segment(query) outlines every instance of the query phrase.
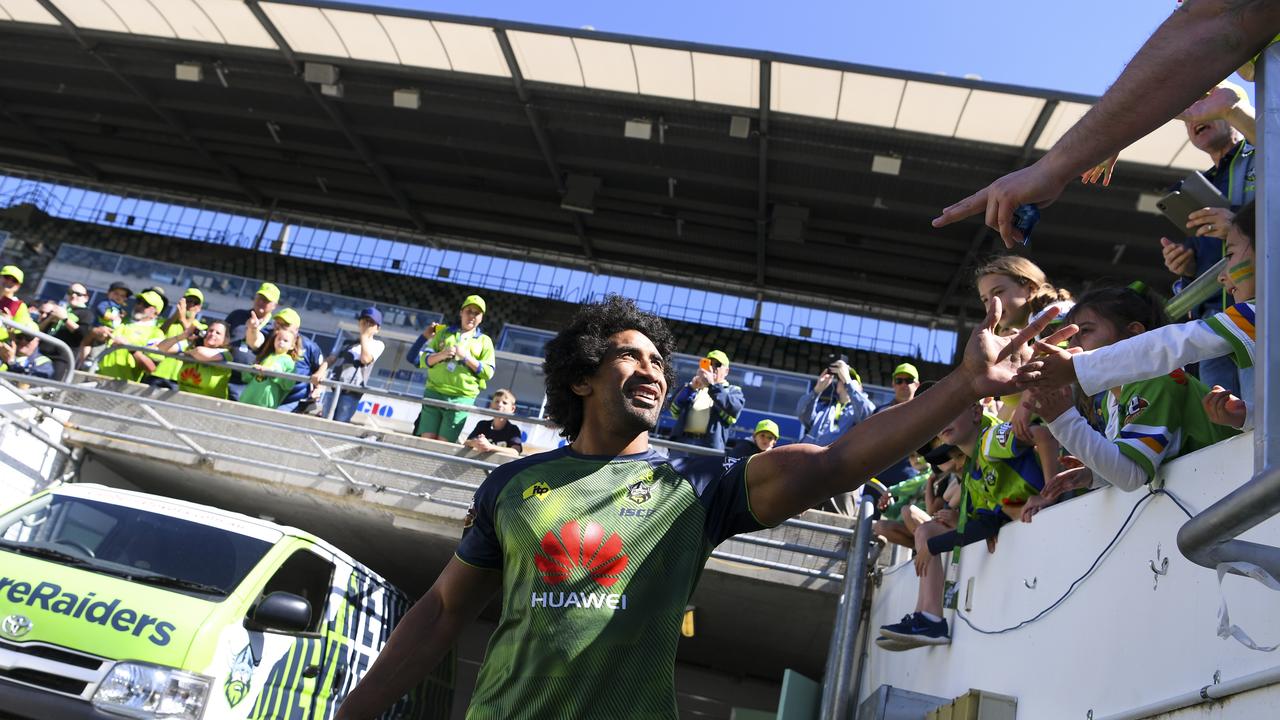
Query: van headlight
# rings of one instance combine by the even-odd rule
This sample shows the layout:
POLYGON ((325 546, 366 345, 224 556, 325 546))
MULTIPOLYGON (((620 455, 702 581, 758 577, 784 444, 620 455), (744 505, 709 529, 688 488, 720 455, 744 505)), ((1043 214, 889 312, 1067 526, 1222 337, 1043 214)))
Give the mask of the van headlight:
POLYGON ((199 720, 202 716, 211 685, 211 678, 173 668, 130 661, 115 663, 92 697, 92 705, 103 711, 135 718, 171 718, 177 720, 199 720))

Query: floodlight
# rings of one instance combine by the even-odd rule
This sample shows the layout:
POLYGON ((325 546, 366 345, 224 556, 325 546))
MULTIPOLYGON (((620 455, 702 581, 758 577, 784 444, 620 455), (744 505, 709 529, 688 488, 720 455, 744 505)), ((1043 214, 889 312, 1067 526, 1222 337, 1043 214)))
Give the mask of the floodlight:
POLYGON ((653 122, 643 119, 635 119, 626 121, 624 129, 624 136, 631 139, 644 140, 652 140, 653 122))
POLYGON ((735 115, 730 117, 730 128, 729 133, 732 138, 745 139, 749 137, 751 124, 750 118, 746 116, 735 115))
POLYGON ((191 82, 201 82, 203 79, 203 67, 201 63, 197 62, 182 62, 175 65, 175 77, 177 80, 191 82))
POLYGON ((339 81, 339 67, 330 64, 322 63, 306 62, 304 65, 304 79, 306 82, 315 83, 323 85, 336 85, 339 81))
POLYGON ((415 88, 397 89, 393 91, 393 107, 415 110, 420 109, 421 105, 421 94, 419 90, 415 88))
POLYGON ((880 155, 874 155, 872 161, 871 170, 875 173, 898 176, 900 173, 902 162, 901 158, 897 157, 880 155))

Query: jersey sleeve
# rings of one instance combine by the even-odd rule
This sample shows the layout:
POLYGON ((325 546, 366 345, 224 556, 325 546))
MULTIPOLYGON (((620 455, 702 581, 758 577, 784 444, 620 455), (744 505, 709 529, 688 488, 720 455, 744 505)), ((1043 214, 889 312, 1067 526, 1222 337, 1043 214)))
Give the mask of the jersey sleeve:
POLYGON ((1154 380, 1128 384, 1122 388, 1118 401, 1118 419, 1119 435, 1113 440, 1123 455, 1138 464, 1146 474, 1148 480, 1153 478, 1165 458, 1176 456, 1180 444, 1183 404, 1179 398, 1177 381, 1168 375, 1154 380))
POLYGON ((503 553, 496 529, 496 502, 500 492, 514 474, 500 466, 493 470, 477 490, 463 522, 462 536, 455 553, 458 559, 471 566, 487 569, 501 569, 503 565, 503 553))
POLYGON ((764 525, 757 520, 750 507, 746 482, 750 458, 745 459, 701 456, 692 458, 683 458, 672 461, 673 467, 691 483, 706 513, 704 531, 709 542, 714 546, 737 534, 765 529, 764 525))
POLYGON ((1249 303, 1238 303, 1201 321, 1230 345, 1232 356, 1239 368, 1252 367, 1254 363, 1255 345, 1255 313, 1253 305, 1249 303))

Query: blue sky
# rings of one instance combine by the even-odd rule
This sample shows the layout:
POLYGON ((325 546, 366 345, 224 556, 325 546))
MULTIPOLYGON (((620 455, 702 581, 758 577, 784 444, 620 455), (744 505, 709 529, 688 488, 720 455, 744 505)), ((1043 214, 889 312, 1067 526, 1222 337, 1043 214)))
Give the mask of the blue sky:
POLYGON ((369 4, 577 28, 589 25, 599 31, 758 49, 900 69, 957 76, 976 74, 989 81, 1098 95, 1104 92, 1144 40, 1175 7, 1174 0, 977 0, 900 0, 889 2, 854 0, 763 2, 756 0, 648 0, 644 2, 489 0, 376 0, 369 4))

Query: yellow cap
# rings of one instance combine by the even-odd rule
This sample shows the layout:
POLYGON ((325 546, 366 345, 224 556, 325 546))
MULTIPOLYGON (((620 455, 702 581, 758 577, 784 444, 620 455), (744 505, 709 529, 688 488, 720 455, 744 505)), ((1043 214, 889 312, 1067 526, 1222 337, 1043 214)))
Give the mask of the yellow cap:
POLYGON ((753 435, 763 432, 767 432, 772 434, 776 438, 780 437, 779 426, 773 420, 767 419, 763 419, 756 424, 753 435))
POLYGON ((473 294, 466 297, 462 302, 460 309, 464 308, 469 305, 475 305, 480 309, 482 313, 487 311, 486 303, 482 297, 473 294))
POLYGON ((158 310, 163 308, 164 302, 160 295, 153 291, 150 290, 139 293, 137 296, 137 301, 143 302, 157 309, 158 310))
POLYGON ((301 326, 301 321, 300 316, 296 311, 291 308, 285 308, 276 312, 273 316, 275 320, 285 323, 295 330, 299 330, 301 326))
POLYGON ((901 363, 893 370, 893 376, 904 375, 908 375, 918 382, 920 378, 917 368, 912 363, 901 363))
POLYGON ((729 359, 726 353, 720 350, 711 350, 706 356, 707 359, 714 360, 724 367, 729 367, 730 364, 729 359))
POLYGON ((7 265, 0 269, 0 276, 4 276, 11 277, 16 280, 21 285, 24 281, 24 274, 21 269, 14 265, 7 265))
POLYGON ((204 300, 204 296, 201 290, 195 287, 190 287, 183 295, 183 297, 195 297, 203 306, 204 300))
POLYGON ((268 299, 271 302, 278 302, 280 298, 280 291, 278 287, 271 283, 265 282, 260 285, 256 293, 268 299))

